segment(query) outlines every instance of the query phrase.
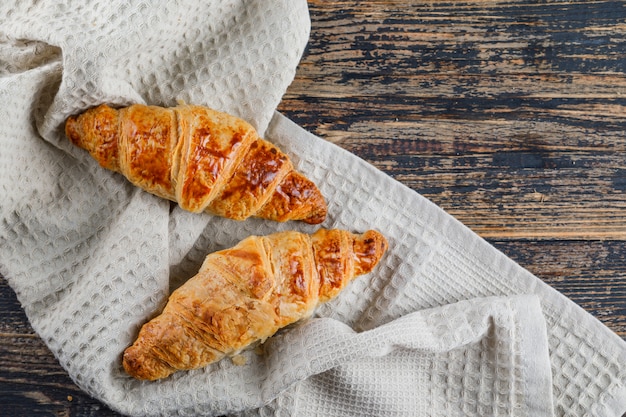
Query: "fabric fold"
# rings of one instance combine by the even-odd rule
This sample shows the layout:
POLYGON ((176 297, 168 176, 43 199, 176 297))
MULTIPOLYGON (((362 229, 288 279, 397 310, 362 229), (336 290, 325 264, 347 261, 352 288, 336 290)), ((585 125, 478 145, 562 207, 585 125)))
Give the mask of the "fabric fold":
MULTIPOLYGON (((293 368, 309 368, 299 373, 310 376, 299 381, 298 398, 286 413, 292 415, 360 415, 364 416, 397 415, 431 416, 436 415, 516 415, 553 416, 551 384, 547 336, 538 298, 533 296, 479 298, 411 313, 368 331, 357 333, 345 325, 339 325, 331 319, 314 320, 274 339, 269 346, 271 353, 266 361, 279 363, 291 358, 299 358, 298 363, 277 366, 278 369, 293 368)), ((290 382, 280 375, 282 381, 290 382)))

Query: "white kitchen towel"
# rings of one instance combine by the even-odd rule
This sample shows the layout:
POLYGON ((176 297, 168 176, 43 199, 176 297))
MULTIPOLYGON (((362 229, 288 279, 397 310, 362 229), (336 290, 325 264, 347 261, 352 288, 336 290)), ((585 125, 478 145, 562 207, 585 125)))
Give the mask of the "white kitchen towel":
MULTIPOLYGON (((291 389, 279 396, 270 407, 243 414, 249 416, 268 414, 268 408, 275 414, 289 416, 492 416, 499 415, 522 416, 553 416, 551 377, 545 325, 537 296, 518 296, 475 299, 407 314, 388 323, 360 333, 337 320, 324 318, 309 321, 272 339, 255 375, 267 375, 270 379, 261 379, 260 385, 281 383, 291 389), (270 380, 280 376, 277 382, 270 380)), ((259 363, 254 355, 250 363, 258 367, 259 363)))
POLYGON ((626 343, 589 314, 513 262, 432 203, 351 154, 307 132, 274 111, 292 78, 308 38, 310 24, 305 0, 259 1, 15 1, 0 3, 0 271, 14 289, 32 325, 76 383, 89 394, 127 415, 405 415, 620 416, 626 409, 626 343), (69 144, 62 131, 65 117, 103 102, 119 106, 135 102, 173 106, 177 100, 206 105, 243 117, 291 156, 297 166, 319 185, 330 206, 325 226, 360 231, 373 228, 384 232, 390 243, 389 251, 374 272, 355 281, 338 298, 320 308, 312 319, 283 331, 264 345, 264 352, 245 351, 246 365, 236 366, 228 359, 200 370, 179 373, 159 382, 138 382, 127 376, 121 367, 121 353, 133 341, 140 326, 163 306, 170 291, 195 273, 206 253, 231 246, 248 235, 294 229, 311 233, 317 227, 298 223, 277 223, 256 219, 243 222, 189 213, 134 187, 119 175, 104 170, 83 151, 69 144))

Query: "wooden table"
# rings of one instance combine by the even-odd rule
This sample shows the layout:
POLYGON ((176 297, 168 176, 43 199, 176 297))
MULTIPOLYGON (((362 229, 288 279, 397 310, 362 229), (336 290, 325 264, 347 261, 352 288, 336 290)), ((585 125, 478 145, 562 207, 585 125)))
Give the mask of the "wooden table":
MULTIPOLYGON (((626 3, 622 1, 532 1, 528 0, 447 2, 409 0, 399 1, 309 1, 313 32, 295 79, 278 108, 290 118, 312 132, 364 158, 399 181, 435 202, 512 258, 594 315, 620 336, 626 338, 626 50, 626 3)), ((114 416, 113 412, 83 393, 75 386, 30 326, 6 280, 0 278, 0 408, 14 415, 114 416)))

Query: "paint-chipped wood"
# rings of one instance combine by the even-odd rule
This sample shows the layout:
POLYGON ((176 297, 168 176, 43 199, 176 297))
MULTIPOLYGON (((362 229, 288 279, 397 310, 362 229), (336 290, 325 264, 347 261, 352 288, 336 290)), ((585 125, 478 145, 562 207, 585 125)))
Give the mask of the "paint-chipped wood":
POLYGON ((480 234, 489 238, 594 239, 626 239, 626 171, 622 156, 626 147, 626 76, 626 25, 621 22, 626 13, 626 3, 605 1, 491 2, 366 2, 356 8, 349 2, 311 2, 311 13, 314 28, 309 49, 280 109, 311 131, 359 155, 417 191, 429 197, 480 234))

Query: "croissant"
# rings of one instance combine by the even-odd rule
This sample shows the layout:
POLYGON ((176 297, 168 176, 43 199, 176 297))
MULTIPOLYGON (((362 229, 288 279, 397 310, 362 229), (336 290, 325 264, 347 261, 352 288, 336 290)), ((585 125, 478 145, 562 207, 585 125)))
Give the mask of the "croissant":
POLYGON ((387 248, 387 242, 384 236, 373 230, 357 235, 338 229, 321 229, 311 235, 292 231, 275 233, 264 237, 254 236, 248 237, 232 248, 209 254, 197 274, 171 294, 163 312, 142 327, 134 344, 126 349, 123 355, 123 366, 128 374, 138 379, 153 380, 163 378, 179 370, 195 369, 236 354, 255 342, 265 340, 283 327, 311 315, 317 305, 333 298, 355 277, 370 272, 380 260, 387 248))
POLYGON ((320 223, 325 219, 327 208, 324 199, 315 184, 295 170, 288 156, 272 144, 261 138, 250 124, 234 116, 205 107, 192 105, 181 105, 171 108, 135 104, 118 110, 102 104, 79 115, 69 117, 65 126, 66 135, 72 143, 86 150, 105 168, 121 173, 134 184, 155 195, 177 202, 183 209, 193 212, 208 212, 225 217, 240 220, 253 216, 279 221, 300 220, 312 224, 320 223))

